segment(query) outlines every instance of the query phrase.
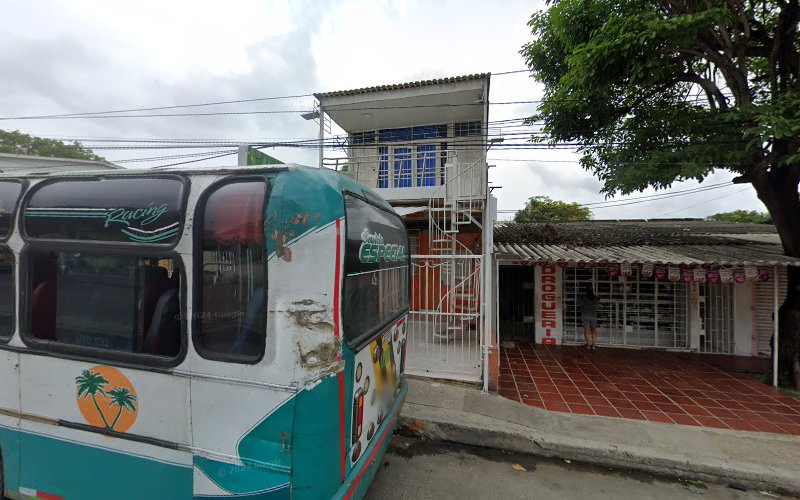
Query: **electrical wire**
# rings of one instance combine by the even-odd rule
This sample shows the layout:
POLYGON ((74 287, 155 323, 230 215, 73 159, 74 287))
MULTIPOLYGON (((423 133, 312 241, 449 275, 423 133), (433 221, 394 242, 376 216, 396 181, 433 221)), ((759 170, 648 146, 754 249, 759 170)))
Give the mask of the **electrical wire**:
MULTIPOLYGON (((34 115, 0 117, 0 121, 58 119, 98 119, 123 118, 187 117, 229 116, 246 115, 275 114, 300 114, 313 112, 310 110, 259 110, 237 111, 225 111, 198 113, 154 113, 132 114, 118 114, 123 113, 154 110, 181 109, 225 104, 284 99, 295 97, 308 97, 314 94, 306 95, 270 97, 218 102, 144 108, 131 108, 126 110, 34 115)), ((441 108, 448 108, 468 106, 485 106, 484 102, 468 103, 400 106, 356 107, 344 105, 328 107, 333 111, 356 111, 406 109, 441 108)), ((550 99, 546 101, 540 100, 509 101, 501 102, 490 102, 490 105, 514 105, 565 102, 582 102, 582 99, 568 99, 554 100, 550 99)), ((704 102, 704 99, 700 99, 694 103, 704 102)))
MULTIPOLYGON (((586 204, 580 204, 581 207, 588 208, 592 210, 638 204, 651 202, 688 195, 697 194, 702 192, 734 186, 735 184, 727 182, 701 187, 684 190, 632 198, 621 200, 611 200, 604 202, 598 202, 586 204)), ((520 210, 498 210, 498 213, 515 213, 520 210)))
MULTIPOLYGON (((126 113, 155 111, 213 106, 259 102, 300 98, 312 97, 316 94, 310 92, 301 94, 230 100, 217 101, 179 105, 131 108, 99 111, 68 113, 40 115, 31 116, 29 119, 44 119, 74 117, 99 115, 119 113, 126 113)), ((493 76, 499 76, 527 72, 531 71, 527 69, 507 71, 490 74, 493 76)), ((6 117, 1 119, 16 119, 6 117)))
POLYGON ((744 189, 737 191, 733 193, 715 198, 710 199, 693 205, 676 210, 663 213, 658 217, 661 217, 686 210, 692 208, 708 203, 739 194, 744 192, 750 190, 750 188, 744 188, 744 189))
POLYGON ((160 169, 168 167, 187 164, 208 160, 229 156, 233 155, 238 153, 238 151, 233 151, 215 155, 186 161, 180 162, 171 163, 159 165, 152 167, 152 169, 160 169))
POLYGON ((117 164, 120 163, 132 163, 150 161, 155 161, 176 159, 189 158, 201 156, 206 156, 211 154, 228 153, 232 151, 226 150, 215 150, 217 151, 182 154, 178 155, 172 155, 149 157, 132 158, 117 160, 108 160, 109 162, 117 164))

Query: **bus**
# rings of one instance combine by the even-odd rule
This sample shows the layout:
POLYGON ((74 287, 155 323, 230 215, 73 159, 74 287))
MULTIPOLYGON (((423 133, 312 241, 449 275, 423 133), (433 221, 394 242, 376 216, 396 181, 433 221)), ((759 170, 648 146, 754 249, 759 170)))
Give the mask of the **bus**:
POLYGON ((333 171, 291 166, 178 170, 122 170, 0 178, 0 490, 10 499, 296 499, 359 498, 364 495, 388 445, 407 391, 404 377, 409 290, 409 244, 402 219, 375 192, 333 171))

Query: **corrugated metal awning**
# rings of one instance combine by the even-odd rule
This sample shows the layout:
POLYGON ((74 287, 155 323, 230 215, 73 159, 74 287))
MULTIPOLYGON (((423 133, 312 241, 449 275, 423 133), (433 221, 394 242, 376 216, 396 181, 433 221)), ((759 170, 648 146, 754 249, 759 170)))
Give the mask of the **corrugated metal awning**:
POLYGON ((495 255, 499 261, 518 260, 533 262, 597 263, 614 262, 644 263, 682 265, 695 265, 710 264, 715 265, 760 266, 789 265, 800 266, 800 258, 789 257, 783 254, 781 245, 765 244, 703 245, 644 246, 570 247, 558 245, 503 244, 497 242, 494 246, 495 255))

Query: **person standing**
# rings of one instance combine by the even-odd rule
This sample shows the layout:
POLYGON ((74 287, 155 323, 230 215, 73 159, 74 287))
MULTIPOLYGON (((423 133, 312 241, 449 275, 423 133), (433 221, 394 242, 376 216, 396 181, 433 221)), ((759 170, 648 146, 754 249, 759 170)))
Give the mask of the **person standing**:
POLYGON ((599 300, 591 287, 587 287, 584 294, 580 299, 581 317, 584 329, 584 334, 586 341, 586 350, 595 349, 597 333, 596 329, 597 321, 597 307, 599 300))

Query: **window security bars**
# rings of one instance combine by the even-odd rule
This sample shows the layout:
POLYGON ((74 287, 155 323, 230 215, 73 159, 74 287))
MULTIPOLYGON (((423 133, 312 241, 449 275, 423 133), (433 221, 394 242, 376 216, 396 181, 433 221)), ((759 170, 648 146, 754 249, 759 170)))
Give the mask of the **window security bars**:
POLYGON ((605 269, 568 267, 563 272, 563 304, 564 344, 585 344, 580 308, 580 298, 588 287, 592 287, 599 299, 597 329, 599 343, 609 345, 688 349, 688 301, 689 285, 682 282, 657 281, 652 277, 641 276, 639 270, 634 268, 632 276, 612 278, 605 269))

